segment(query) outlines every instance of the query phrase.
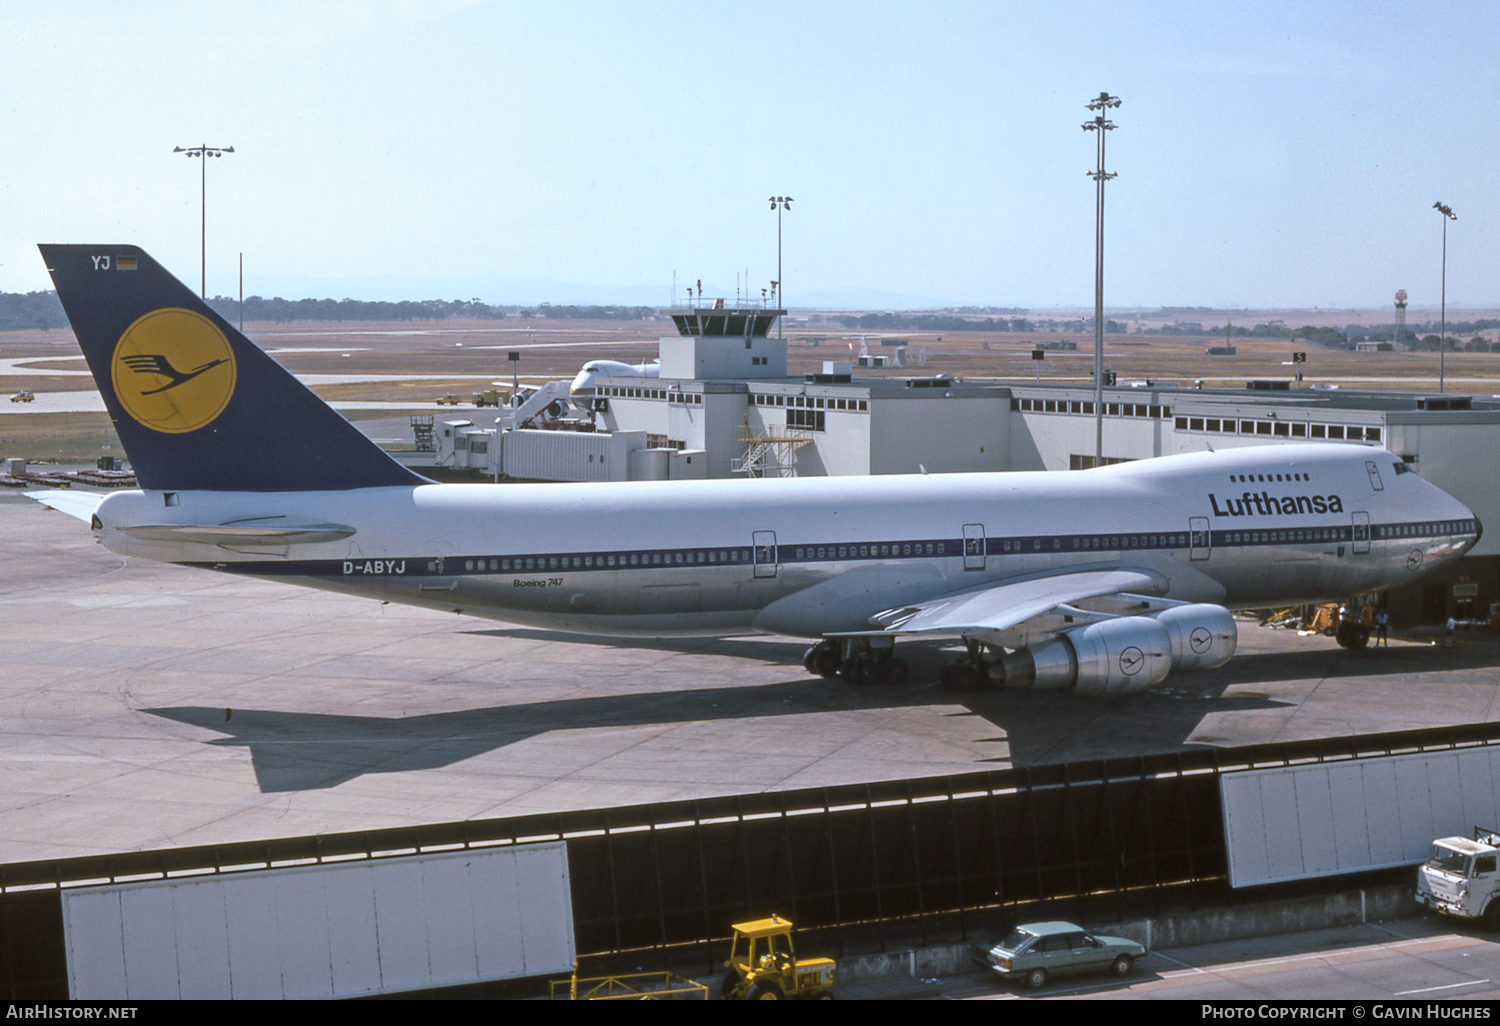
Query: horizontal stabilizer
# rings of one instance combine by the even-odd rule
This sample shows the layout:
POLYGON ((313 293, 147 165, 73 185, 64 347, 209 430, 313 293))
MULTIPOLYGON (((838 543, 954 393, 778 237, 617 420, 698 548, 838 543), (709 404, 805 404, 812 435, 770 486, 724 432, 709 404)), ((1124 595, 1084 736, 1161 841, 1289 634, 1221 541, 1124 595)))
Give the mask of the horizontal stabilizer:
POLYGON ((223 546, 244 545, 275 545, 306 544, 338 540, 349 537, 356 533, 354 528, 336 524, 256 526, 249 524, 230 523, 221 525, 179 525, 171 524, 139 525, 120 528, 122 532, 139 540, 181 543, 193 542, 223 546))
POLYGON ((65 490, 45 490, 47 491, 25 492, 25 496, 47 506, 86 522, 90 522, 99 505, 106 496, 99 493, 65 490))

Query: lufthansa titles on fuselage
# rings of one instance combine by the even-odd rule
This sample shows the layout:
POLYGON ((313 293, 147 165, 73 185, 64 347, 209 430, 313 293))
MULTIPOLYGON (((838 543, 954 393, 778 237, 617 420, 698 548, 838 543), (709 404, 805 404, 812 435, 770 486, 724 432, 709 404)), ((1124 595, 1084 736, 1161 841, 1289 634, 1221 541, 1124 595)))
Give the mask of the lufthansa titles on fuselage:
POLYGON ((1272 515, 1282 516, 1337 513, 1345 512, 1340 495, 1308 495, 1273 497, 1266 492, 1254 493, 1247 491, 1238 499, 1225 498, 1221 508, 1220 501, 1214 493, 1209 493, 1211 507, 1215 517, 1261 516, 1272 515))

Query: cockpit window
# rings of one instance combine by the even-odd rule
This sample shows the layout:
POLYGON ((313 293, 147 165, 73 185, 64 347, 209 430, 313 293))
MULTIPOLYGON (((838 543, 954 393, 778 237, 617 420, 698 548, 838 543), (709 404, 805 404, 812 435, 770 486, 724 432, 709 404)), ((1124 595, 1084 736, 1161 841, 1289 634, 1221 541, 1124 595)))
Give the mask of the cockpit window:
POLYGON ((1411 467, 1404 462, 1397 461, 1394 465, 1394 470, 1397 475, 1399 475, 1413 472, 1411 467))

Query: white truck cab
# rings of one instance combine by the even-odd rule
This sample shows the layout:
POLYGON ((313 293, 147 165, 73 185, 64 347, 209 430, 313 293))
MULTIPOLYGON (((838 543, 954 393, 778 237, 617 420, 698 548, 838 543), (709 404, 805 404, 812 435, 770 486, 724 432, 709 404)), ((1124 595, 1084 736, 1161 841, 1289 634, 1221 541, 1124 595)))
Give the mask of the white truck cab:
POLYGON ((1419 869, 1415 897, 1418 903, 1436 911, 1466 919, 1488 918, 1500 922, 1500 855, 1500 832, 1476 827, 1473 839, 1455 836, 1435 839, 1425 862, 1419 869))

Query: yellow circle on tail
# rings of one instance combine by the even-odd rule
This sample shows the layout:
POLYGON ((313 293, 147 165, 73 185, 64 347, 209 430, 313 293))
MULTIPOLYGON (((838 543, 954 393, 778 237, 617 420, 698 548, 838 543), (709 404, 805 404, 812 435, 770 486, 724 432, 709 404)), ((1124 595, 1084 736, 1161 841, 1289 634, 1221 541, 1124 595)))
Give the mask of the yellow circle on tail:
POLYGON ((232 349, 223 332, 206 317, 182 308, 162 308, 143 315, 125 330, 115 348, 111 366, 111 383, 116 397, 132 419, 155 431, 175 434, 195 431, 214 421, 228 405, 236 384, 236 365, 232 349))

